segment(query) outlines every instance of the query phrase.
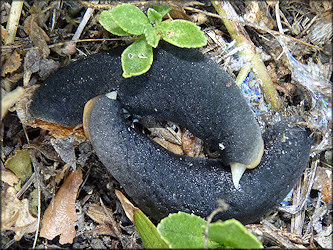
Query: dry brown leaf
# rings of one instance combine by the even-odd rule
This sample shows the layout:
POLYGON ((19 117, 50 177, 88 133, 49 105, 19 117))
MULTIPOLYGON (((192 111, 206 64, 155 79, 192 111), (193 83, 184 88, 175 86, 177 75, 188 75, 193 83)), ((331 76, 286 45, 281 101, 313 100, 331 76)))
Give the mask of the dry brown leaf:
POLYGON ((99 224, 101 225, 97 225, 95 229, 91 230, 84 234, 95 235, 93 236, 104 235, 110 235, 114 237, 116 237, 115 233, 114 232, 111 228, 111 227, 105 224, 99 224))
POLYGON ((183 151, 180 145, 175 144, 169 141, 165 140, 164 140, 156 137, 152 139, 154 139, 154 141, 155 141, 160 145, 166 149, 176 154, 183 154, 183 151))
MULTIPOLYGON (((97 204, 91 204, 88 209, 87 211, 87 215, 96 222, 100 224, 110 223, 108 222, 110 221, 108 217, 105 213, 103 207, 97 204)), ((111 214, 112 214, 112 210, 107 208, 108 212, 111 214)))
POLYGON ((65 164, 61 170, 56 170, 55 183, 58 185, 60 182, 64 177, 67 172, 67 170, 68 170, 70 166, 69 164, 65 164))
POLYGON ((312 189, 318 190, 321 191, 327 184, 331 183, 332 179, 332 170, 331 170, 327 168, 321 167, 317 167, 316 174, 314 182, 312 189))
POLYGON ((190 17, 190 16, 187 15, 184 9, 185 8, 173 8, 173 10, 172 8, 168 14, 174 19, 184 19, 190 21, 192 21, 190 17))
POLYGON ((82 173, 81 169, 70 173, 57 193, 51 203, 46 210, 42 222, 42 226, 40 236, 51 240, 56 236, 60 235, 59 243, 61 244, 72 243, 76 233, 74 225, 74 222, 78 220, 75 207, 75 202, 78 190, 82 182, 82 173))
POLYGON ((17 241, 19 241, 25 233, 29 233, 34 232, 37 230, 37 218, 33 217, 30 213, 29 208, 29 203, 28 199, 23 199, 20 206, 19 215, 15 225, 13 229, 14 230, 16 234, 14 238, 17 241))
POLYGON ((48 47, 47 42, 51 40, 50 39, 44 30, 38 26, 37 21, 37 16, 38 15, 34 14, 28 17, 27 17, 24 23, 24 30, 29 36, 29 37, 34 44, 34 45, 40 49, 41 49, 44 58, 45 58, 50 54, 50 50, 48 47))
POLYGON ((37 218, 33 217, 30 213, 29 208, 29 203, 28 199, 24 199, 21 201, 16 198, 16 189, 10 186, 7 190, 2 192, 1 197, 1 227, 1 231, 10 230, 14 231, 17 234, 13 237, 16 241, 20 240, 25 233, 35 232, 37 228, 37 218))
POLYGON ((39 71, 40 69, 40 65, 43 58, 43 52, 41 48, 37 47, 38 48, 31 48, 26 54, 24 62, 24 75, 23 80, 24 86, 28 86, 32 73, 35 73, 39 71))
POLYGON ((182 148, 185 154, 186 154, 193 157, 198 157, 202 149, 203 145, 203 144, 202 140, 194 136, 189 130, 185 129, 183 129, 182 132, 182 148))
POLYGON ((1 192, 1 231, 8 230, 14 225, 17 220, 20 204, 20 200, 17 199, 16 196, 17 191, 12 187, 10 187, 6 190, 1 192))
POLYGON ((20 58, 20 54, 15 50, 8 58, 5 62, 2 68, 1 75, 1 76, 5 76, 7 73, 11 73, 17 70, 21 65, 22 59, 20 58))
POLYGON ((332 194, 332 184, 330 181, 329 183, 325 185, 321 193, 322 195, 322 200, 325 202, 329 205, 331 205, 333 201, 332 194))
POLYGON ((141 210, 140 209, 136 207, 125 197, 121 191, 117 190, 115 190, 115 193, 117 197, 120 201, 125 212, 127 217, 128 217, 134 225, 135 221, 134 218, 134 214, 137 210, 141 210))
POLYGON ((64 138, 70 136, 74 134, 75 135, 77 139, 84 139, 86 138, 82 126, 74 127, 65 127, 58 124, 48 122, 40 120, 36 120, 33 122, 24 122, 25 125, 33 127, 37 127, 50 131, 53 137, 57 138, 55 139, 64 138))
POLYGON ((2 181, 10 185, 10 186, 14 186, 13 185, 18 183, 19 179, 18 178, 13 172, 9 170, 4 168, 5 167, 1 167, 1 181, 2 181))

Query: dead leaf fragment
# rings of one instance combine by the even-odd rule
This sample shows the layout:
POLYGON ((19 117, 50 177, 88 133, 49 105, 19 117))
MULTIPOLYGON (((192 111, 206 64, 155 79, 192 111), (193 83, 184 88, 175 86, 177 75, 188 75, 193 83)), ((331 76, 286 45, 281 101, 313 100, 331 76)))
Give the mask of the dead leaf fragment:
POLYGON ((25 233, 35 232, 37 228, 37 218, 33 217, 30 213, 29 208, 29 203, 28 199, 24 199, 21 201, 16 198, 16 191, 14 187, 10 187, 6 191, 1 192, 1 231, 11 230, 15 232, 16 234, 14 238, 17 241, 19 241, 25 233))
POLYGON ((10 185, 10 186, 14 186, 13 185, 18 183, 19 181, 18 177, 11 171, 7 169, 6 169, 3 167, 1 167, 1 181, 2 181, 10 185))
MULTIPOLYGON (((96 222, 100 224, 93 230, 89 232, 94 235, 98 235, 102 234, 109 235, 116 237, 116 235, 114 231, 110 225, 111 223, 109 218, 105 213, 104 208, 97 204, 90 204, 86 212, 88 216, 96 222)), ((108 208, 107 209, 110 215, 111 213, 112 215, 112 210, 108 208)))
POLYGON ((202 149, 203 144, 201 139, 198 138, 193 135, 189 130, 185 129, 183 129, 182 132, 182 147, 184 151, 184 153, 190 156, 194 157, 198 157, 202 149))
POLYGON ((47 35, 45 31, 41 28, 39 26, 37 23, 37 16, 38 15, 34 14, 28 17, 27 17, 24 23, 24 30, 29 36, 29 37, 36 47, 37 47, 42 50, 43 58, 45 58, 50 54, 50 50, 48 47, 47 42, 51 40, 50 39, 47 35))
MULTIPOLYGON (((91 204, 88 209, 87 211, 87 215, 96 222, 100 224, 104 224, 109 222, 109 218, 108 217, 105 213, 103 207, 97 204, 91 204)), ((112 214, 112 210, 107 208, 107 209, 111 215, 112 214)))
POLYGON ((1 120, 5 117, 7 113, 9 108, 11 107, 16 103, 23 97, 24 93, 25 92, 23 87, 17 87, 16 89, 4 95, 1 101, 1 120))
POLYGON ((183 153, 183 151, 180 145, 176 144, 173 143, 167 140, 164 140, 156 137, 152 139, 157 142, 160 145, 166 149, 176 154, 178 154, 182 155, 183 153))
POLYGON ((333 200, 332 195, 332 182, 331 182, 327 184, 326 184, 321 193, 322 195, 322 200, 328 204, 328 205, 332 204, 333 200))
POLYGON ((118 190, 115 190, 115 193, 117 197, 120 201, 125 212, 127 217, 130 219, 133 224, 135 223, 134 216, 135 212, 140 209, 134 206, 123 194, 123 193, 118 190))
POLYGON ((70 173, 57 193, 51 203, 46 210, 42 222, 42 226, 40 236, 51 240, 56 236, 60 235, 59 243, 62 244, 73 243, 73 240, 76 234, 76 231, 74 226, 74 222, 78 220, 75 207, 75 202, 78 190, 82 182, 82 172, 80 169, 70 173))
POLYGON ((8 58, 5 62, 2 68, 1 75, 1 76, 5 76, 7 73, 11 73, 17 70, 21 65, 22 60, 19 53, 15 50, 8 58))

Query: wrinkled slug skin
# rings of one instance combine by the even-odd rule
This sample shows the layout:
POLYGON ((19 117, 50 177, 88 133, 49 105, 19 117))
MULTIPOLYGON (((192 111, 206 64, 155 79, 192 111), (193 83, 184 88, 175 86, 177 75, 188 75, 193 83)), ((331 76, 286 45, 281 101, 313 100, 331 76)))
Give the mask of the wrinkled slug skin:
POLYGON ((67 66, 62 68, 48 78, 39 88, 34 95, 33 101, 29 112, 37 119, 58 124, 69 127, 74 127, 82 123, 82 116, 85 103, 92 98, 110 91, 118 85, 122 78, 122 73, 120 57, 122 49, 116 49, 106 52, 98 53, 77 61, 67 66))
POLYGON ((172 212, 182 211, 196 214, 203 217, 208 216, 217 206, 216 199, 222 199, 230 205, 229 209, 215 217, 222 219, 235 218, 244 223, 254 222, 281 202, 299 178, 307 165, 311 142, 307 132, 303 129, 292 125, 296 121, 283 121, 266 130, 263 136, 265 143, 265 151, 261 162, 257 168, 245 172, 241 180, 239 191, 234 188, 229 167, 224 167, 218 160, 194 158, 186 156, 176 155, 166 150, 147 137, 127 126, 122 115, 122 107, 117 100, 112 100, 104 96, 100 96, 91 103, 89 108, 85 114, 85 121, 89 121, 84 129, 89 131, 90 139, 99 158, 109 171, 122 185, 127 193, 143 211, 154 219, 159 220, 172 212))
POLYGON ((238 162, 249 165, 261 157, 263 147, 262 142, 261 131, 252 111, 233 80, 219 65, 196 50, 178 48, 164 43, 162 49, 154 52, 154 62, 151 68, 146 74, 123 81, 119 87, 118 93, 120 102, 131 113, 144 116, 151 116, 160 120, 168 120, 180 124, 188 129, 196 136, 202 139, 217 150, 220 142, 225 148, 222 152, 222 158, 225 164, 232 162, 238 162))

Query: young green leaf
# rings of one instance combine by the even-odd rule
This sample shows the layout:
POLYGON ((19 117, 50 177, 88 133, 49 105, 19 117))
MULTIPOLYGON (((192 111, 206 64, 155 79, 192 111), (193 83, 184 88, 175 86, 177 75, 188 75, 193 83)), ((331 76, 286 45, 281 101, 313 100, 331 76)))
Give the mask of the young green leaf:
POLYGON ((164 240, 163 241, 157 230, 155 226, 149 219, 141 210, 137 209, 134 214, 134 217, 136 228, 138 232, 145 247, 146 248, 152 248, 156 249, 165 248, 169 248, 169 246, 164 240))
POLYGON ((163 18, 172 8, 173 7, 165 6, 153 6, 153 9, 159 13, 160 13, 161 17, 163 18))
POLYGON ((118 6, 117 6, 110 10, 111 15, 113 20, 115 21, 118 26, 126 32, 136 35, 140 35, 143 33, 145 26, 149 21, 146 15, 137 7, 133 5, 129 4, 123 4, 118 6))
POLYGON ((121 28, 117 25, 117 24, 113 19, 111 14, 110 11, 104 11, 100 14, 99 19, 100 24, 106 29, 106 30, 115 35, 122 36, 126 36, 130 35, 130 34, 126 32, 121 28))
POLYGON ((234 219, 232 219, 222 222, 217 222, 210 224, 209 228, 208 237, 209 239, 218 243, 225 247, 238 248, 263 248, 262 243, 252 234, 238 221, 234 219))
POLYGON ((147 14, 149 21, 152 25, 154 23, 158 24, 162 22, 162 17, 160 13, 153 9, 149 8, 147 12, 147 14))
POLYGON ((146 38, 147 43, 151 46, 155 48, 157 47, 160 40, 161 36, 162 35, 158 34, 158 30, 150 25, 152 24, 147 24, 145 30, 144 29, 144 34, 146 38))
POLYGON ((153 59, 153 51, 152 47, 148 44, 147 44, 145 36, 141 36, 140 38, 124 50, 121 56, 122 65, 123 71, 123 77, 128 78, 132 76, 135 76, 140 75, 148 71, 151 66, 153 59))
POLYGON ((17 177, 23 181, 24 181, 32 175, 32 167, 31 160, 28 149, 25 149, 21 150, 17 150, 14 155, 9 158, 5 163, 6 168, 10 169, 17 177))
MULTIPOLYGON (((161 236, 164 241, 169 244, 170 248, 204 248, 204 230, 205 232, 206 221, 199 217, 195 215, 182 212, 177 213, 171 214, 167 217, 161 220, 161 221, 157 226, 157 230, 161 236)), ((208 241, 208 247, 210 248, 217 247, 217 244, 214 244, 214 242, 208 241)))
POLYGON ((162 31, 162 38, 166 41, 176 46, 180 47, 191 48, 195 48, 204 46, 207 44, 207 40, 204 34, 200 29, 200 27, 193 23, 189 21, 183 20, 177 19, 179 20, 174 20, 170 22, 163 22, 159 25, 155 27, 162 31))

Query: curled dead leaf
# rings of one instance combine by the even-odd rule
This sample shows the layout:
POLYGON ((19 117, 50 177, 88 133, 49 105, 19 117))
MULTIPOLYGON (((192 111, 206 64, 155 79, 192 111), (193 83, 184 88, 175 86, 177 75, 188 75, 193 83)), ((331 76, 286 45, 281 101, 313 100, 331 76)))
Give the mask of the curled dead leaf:
POLYGON ((35 232, 37 228, 37 218, 33 217, 30 213, 29 208, 29 203, 28 199, 24 199, 21 201, 16 198, 16 191, 14 187, 9 187, 6 191, 2 191, 1 196, 1 231, 11 230, 15 232, 14 240, 19 241, 25 233, 35 232))
POLYGON ((11 73, 17 70, 21 65, 22 60, 19 53, 15 50, 7 59, 3 65, 2 67, 1 76, 5 76, 6 74, 11 73))
POLYGON ((34 14, 28 17, 27 17, 24 23, 24 30, 29 36, 29 37, 36 47, 37 47, 42 50, 43 57, 45 58, 50 54, 50 50, 48 47, 47 42, 51 40, 50 39, 47 35, 45 31, 41 28, 39 26, 37 23, 37 16, 38 15, 34 14))
POLYGON ((198 157, 202 149, 203 144, 202 140, 194 136, 189 130, 185 129, 183 129, 182 132, 182 146, 184 153, 190 156, 194 157, 198 157))
MULTIPOLYGON (((90 205, 89 206, 87 212, 86 212, 88 216, 96 222, 100 224, 104 224, 109 222, 109 219, 105 213, 103 207, 97 204, 92 204, 90 205)), ((111 215, 112 214, 112 210, 107 208, 107 209, 111 215)))
POLYGON ((46 210, 42 222, 42 226, 40 236, 51 240, 56 236, 60 235, 59 243, 61 244, 72 243, 76 233, 74 222, 78 220, 75 207, 75 202, 78 190, 82 182, 82 173, 81 169, 75 171, 70 173, 57 193, 51 203, 46 210))
POLYGON ((3 167, 1 167, 1 181, 2 181, 10 185, 10 186, 14 186, 13 185, 18 183, 19 181, 18 177, 11 171, 7 169, 6 169, 3 167))
POLYGON ((140 209, 136 207, 125 197, 121 191, 117 190, 115 190, 115 193, 117 197, 121 203, 123 208, 125 212, 127 217, 131 220, 132 223, 135 223, 134 216, 135 212, 140 209))

